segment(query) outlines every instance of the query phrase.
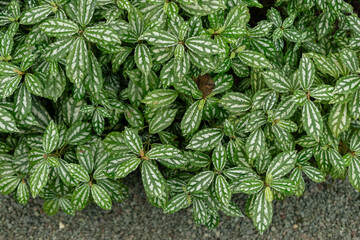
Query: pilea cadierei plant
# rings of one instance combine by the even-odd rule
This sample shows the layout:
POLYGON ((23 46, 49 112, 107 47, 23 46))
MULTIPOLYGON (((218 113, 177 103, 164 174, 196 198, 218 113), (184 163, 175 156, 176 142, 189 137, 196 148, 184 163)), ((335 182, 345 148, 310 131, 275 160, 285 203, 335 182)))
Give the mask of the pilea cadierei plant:
POLYGON ((190 207, 195 222, 214 229, 220 221, 220 213, 240 217, 248 215, 261 235, 272 222, 273 202, 294 195, 300 197, 305 190, 304 178, 323 183, 326 177, 346 179, 360 191, 360 20, 349 3, 342 0, 279 0, 251 25, 249 9, 263 8, 258 0, 81 0, 2 0, 0 7, 0 193, 12 195, 20 204, 26 204, 31 196, 44 198, 44 211, 51 215, 61 210, 72 215, 92 202, 104 209, 111 209, 114 201, 121 202, 127 198, 128 190, 123 181, 131 172, 139 171, 148 201, 168 214, 190 207), (238 202, 232 200, 234 194, 247 194, 246 209, 240 209, 238 202))

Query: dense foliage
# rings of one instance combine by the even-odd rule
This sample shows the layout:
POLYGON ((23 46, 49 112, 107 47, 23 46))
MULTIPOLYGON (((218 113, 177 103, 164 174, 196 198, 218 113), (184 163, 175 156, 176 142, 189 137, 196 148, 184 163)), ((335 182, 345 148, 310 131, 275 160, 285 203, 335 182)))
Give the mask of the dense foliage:
POLYGON ((1 0, 0 5, 0 145, 0 193, 13 195, 17 202, 25 205, 31 196, 44 198, 44 212, 55 215, 59 209, 72 215, 92 201, 104 209, 111 209, 113 201, 124 201, 127 196, 127 188, 121 180, 138 168, 149 203, 169 214, 191 206, 195 223, 214 228, 219 223, 220 213, 232 216, 249 216, 261 234, 272 222, 273 211, 272 202, 292 195, 301 196, 305 189, 304 177, 316 182, 324 182, 326 177, 347 179, 356 189, 360 191, 360 72, 359 68, 360 38, 360 19, 353 11, 352 6, 342 0, 279 0, 255 26, 250 23, 249 8, 263 8, 257 0, 37 0, 13 1, 1 0), (236 202, 231 201, 233 194, 248 194, 245 211, 240 210, 236 202))

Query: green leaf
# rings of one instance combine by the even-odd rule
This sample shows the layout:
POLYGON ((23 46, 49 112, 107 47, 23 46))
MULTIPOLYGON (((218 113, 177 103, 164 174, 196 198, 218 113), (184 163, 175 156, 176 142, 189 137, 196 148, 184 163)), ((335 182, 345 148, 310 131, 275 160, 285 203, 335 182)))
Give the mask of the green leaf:
POLYGON ((264 184, 264 182, 257 178, 251 178, 244 180, 240 181, 240 184, 236 185, 235 188, 236 190, 244 193, 249 195, 257 193, 263 188, 264 184))
POLYGON ((201 151, 207 151, 211 150, 220 142, 223 137, 223 133, 220 129, 212 128, 207 128, 209 129, 205 129, 201 130, 194 135, 189 143, 186 148, 201 151))
POLYGON ((293 152, 283 152, 278 154, 271 162, 267 171, 267 177, 266 175, 267 180, 271 180, 266 183, 270 183, 272 179, 276 178, 280 178, 288 173, 294 168, 296 160, 296 151, 291 151, 293 152))
MULTIPOLYGON (((11 96, 18 87, 19 84, 22 78, 21 76, 11 76, 9 77, 4 77, 0 80, 2 80, 2 84, 0 87, 0 96, 3 98, 11 96)), ((1 61, 0 63, 1 65, 1 61)))
POLYGON ((50 156, 50 157, 47 158, 48 163, 53 167, 59 167, 60 164, 57 158, 55 157, 50 156))
POLYGON ((191 51, 188 51, 187 53, 189 57, 192 64, 193 64, 197 67, 201 69, 213 69, 215 66, 213 62, 213 60, 210 56, 206 55, 198 55, 198 54, 191 51))
POLYGON ((201 122, 203 110, 203 108, 200 108, 201 101, 196 101, 187 109, 181 122, 181 127, 182 133, 184 136, 188 136, 194 133, 199 127, 201 122))
POLYGON ((156 165, 148 161, 143 161, 142 165, 141 166, 141 171, 142 179, 145 191, 150 195, 155 197, 160 196, 164 196, 165 194, 166 186, 166 182, 164 178, 156 165))
POLYGON ((191 202, 186 193, 180 193, 171 198, 169 202, 167 204, 164 210, 165 213, 173 213, 185 208, 189 206, 191 202))
POLYGON ((183 152, 184 156, 192 166, 199 167, 204 167, 208 166, 210 162, 210 158, 207 154, 197 151, 185 151, 183 152))
POLYGON ((265 189, 265 199, 270 203, 273 201, 274 197, 273 191, 268 185, 265 189))
POLYGON ((187 186, 188 191, 193 193, 197 193, 202 191, 208 189, 212 182, 214 178, 214 173, 211 171, 206 171, 199 173, 191 178, 188 183, 187 186))
POLYGON ((21 84, 15 97, 15 103, 16 103, 14 108, 15 118, 19 120, 23 120, 31 111, 32 105, 31 94, 28 92, 26 87, 24 83, 22 84, 21 84))
POLYGON ((197 54, 202 55, 211 55, 216 54, 220 51, 219 50, 218 46, 214 43, 212 39, 210 39, 198 36, 193 36, 195 37, 188 38, 185 42, 186 47, 197 54))
POLYGON ((196 224, 205 224, 206 221, 207 211, 205 203, 203 200, 197 198, 193 198, 193 208, 192 215, 193 219, 196 224))
POLYGON ((128 121, 130 125, 136 128, 140 128, 144 126, 144 122, 142 113, 136 108, 135 108, 131 105, 126 105, 125 117, 127 121, 128 121))
POLYGON ((257 228, 261 235, 268 228, 272 221, 273 211, 272 204, 266 200, 265 195, 265 190, 264 190, 257 194, 252 210, 252 219, 256 228, 257 228))
POLYGON ((170 3, 165 3, 164 6, 164 10, 168 16, 169 18, 174 19, 178 16, 177 13, 178 15, 179 8, 177 4, 173 2, 168 2, 170 3))
MULTIPOLYGON (((283 195, 283 194, 287 195, 294 194, 298 197, 299 197, 304 193, 305 189, 305 184, 304 179, 302 176, 302 172, 300 168, 294 168, 294 169, 291 173, 288 180, 291 180, 293 185, 294 185, 294 190, 291 194, 291 192, 281 192, 281 188, 274 194, 279 194, 283 195)), ((276 182, 278 180, 273 180, 276 182)), ((279 180, 283 180, 281 179, 280 179, 279 180)), ((276 186, 274 189, 275 190, 276 186)), ((285 180, 287 180, 286 178, 285 180)))
POLYGON ((86 45, 85 41, 83 37, 78 37, 75 41, 71 48, 66 60, 66 74, 70 81, 74 83, 79 87, 86 75, 87 71, 86 67, 88 66, 88 54, 86 45))
POLYGON ((35 60, 35 55, 31 54, 26 56, 22 59, 22 61, 20 65, 21 70, 24 72, 30 68, 33 64, 35 60))
POLYGON ((347 19, 349 23, 350 28, 358 35, 360 34, 360 21, 359 17, 355 14, 347 16, 347 19))
POLYGON ((353 50, 349 49, 343 49, 341 52, 341 59, 344 64, 350 71, 354 73, 355 72, 359 69, 359 62, 358 58, 353 50))
POLYGON ((154 90, 148 93, 142 101, 144 103, 150 106, 151 107, 164 107, 172 103, 177 98, 178 94, 176 91, 169 89, 156 89, 158 90, 154 90))
POLYGON ((359 131, 355 131, 352 135, 350 142, 350 150, 352 151, 356 153, 354 154, 360 155, 360 131, 358 130, 359 131))
POLYGON ((28 72, 25 76, 25 81, 26 87, 29 92, 34 95, 41 96, 43 95, 43 91, 44 87, 43 83, 40 81, 36 75, 29 73, 28 72))
POLYGON ((354 119, 360 118, 360 87, 352 96, 351 103, 350 101, 349 111, 351 115, 354 119))
POLYGON ((325 84, 317 87, 310 91, 310 96, 318 100, 329 101, 332 99, 333 95, 334 87, 329 85, 325 85, 325 84))
POLYGON ((21 180, 18 176, 7 176, 5 177, 0 179, 0 193, 3 194, 9 194, 14 191, 19 184, 21 180))
POLYGON ((67 167, 67 163, 64 160, 60 159, 59 163, 58 172, 59 176, 64 183, 65 185, 69 186, 73 186, 77 184, 77 183, 70 174, 67 167))
POLYGON ((85 88, 89 89, 93 94, 98 93, 100 92, 103 86, 103 81, 104 83, 101 67, 93 52, 89 52, 88 57, 89 57, 88 62, 88 74, 85 80, 85 88))
POLYGON ((77 9, 76 16, 78 21, 81 26, 85 26, 88 25, 91 20, 95 10, 96 0, 78 0, 76 5, 77 9))
POLYGON ((161 110, 159 109, 151 120, 149 124, 149 132, 152 134, 158 133, 162 131, 171 125, 175 118, 176 114, 178 110, 176 109, 165 109, 161 110))
POLYGON ((218 213, 216 212, 212 212, 207 215, 206 223, 205 224, 208 229, 213 229, 217 227, 219 223, 220 219, 220 217, 218 213))
POLYGON ((150 150, 146 155, 149 159, 160 159, 176 157, 180 155, 181 157, 181 153, 180 150, 171 145, 158 145, 150 150))
POLYGON ((120 52, 113 55, 112 62, 112 66, 113 72, 114 72, 118 71, 120 67, 125 61, 129 55, 132 51, 132 48, 128 47, 124 47, 124 50, 120 52))
POLYGON ((339 136, 339 134, 343 132, 349 128, 350 126, 351 117, 350 116, 347 107, 349 105, 338 103, 340 104, 335 104, 332 108, 328 119, 328 123, 332 133, 333 133, 335 137, 339 136))
POLYGON ((294 122, 290 120, 279 120, 276 124, 284 130, 288 132, 296 132, 298 129, 297 124, 294 122))
POLYGON ((56 124, 53 122, 55 121, 51 121, 47 127, 45 133, 43 137, 43 148, 46 153, 50 153, 56 149, 59 139, 59 133, 56 124))
POLYGON ((19 183, 17 188, 16 197, 17 202, 24 205, 28 202, 29 198, 29 189, 25 181, 23 181, 19 183))
POLYGON ((303 125, 305 130, 308 135, 314 137, 318 142, 319 140, 323 130, 323 121, 320 113, 318 109, 312 101, 308 100, 306 100, 302 110, 302 117, 303 125))
POLYGON ((92 184, 94 185, 91 185, 91 194, 93 198, 95 203, 102 208, 106 210, 111 210, 112 206, 112 202, 110 196, 105 189, 100 186, 96 184, 92 184))
POLYGON ((337 171, 341 172, 345 170, 345 164, 343 159, 341 155, 335 150, 331 148, 329 148, 328 151, 329 156, 329 160, 331 164, 337 171))
POLYGON ((337 78, 338 76, 338 71, 336 67, 324 56, 319 54, 312 54, 311 56, 317 68, 324 74, 328 74, 332 76, 337 78))
POLYGON ((122 134, 119 132, 110 132, 103 141, 105 148, 108 152, 115 154, 119 154, 123 153, 130 152, 130 151, 126 145, 122 134))
POLYGON ((263 37, 269 34, 270 30, 271 30, 272 24, 271 22, 267 22, 263 21, 265 22, 260 22, 254 27, 255 28, 249 29, 248 33, 250 37, 254 38, 258 38, 263 37))
POLYGON ((354 92, 360 84, 360 76, 358 75, 348 75, 343 77, 341 77, 337 82, 334 91, 334 93, 344 94, 347 93, 354 92))
POLYGON ((221 205, 221 207, 220 205, 221 210, 225 215, 235 217, 244 217, 244 216, 238 206, 235 205, 235 203, 231 202, 226 206, 221 205))
POLYGON ((307 57, 302 57, 300 62, 299 71, 299 75, 300 83, 301 87, 305 90, 308 90, 312 85, 315 78, 315 69, 316 71, 315 65, 311 59, 307 57))
POLYGON ((63 19, 53 19, 53 18, 47 20, 40 25, 43 32, 47 35, 51 37, 68 37, 75 34, 79 32, 79 29, 77 25, 73 22, 69 20, 63 19))
MULTIPOLYGON (((48 61, 51 62, 57 62, 61 60, 69 51, 74 42, 74 39, 70 38, 68 39, 64 39, 50 44, 46 47, 42 56, 43 57, 48 61)), ((28 75, 27 73, 26 77, 28 75)))
POLYGON ((157 159, 157 161, 166 167, 172 169, 180 169, 184 167, 185 167, 186 164, 188 164, 188 160, 183 158, 180 154, 179 156, 168 158, 162 158, 157 159))
POLYGON ((244 5, 238 5, 233 7, 232 7, 228 13, 225 20, 224 25, 226 28, 233 25, 234 24, 235 26, 235 23, 244 21, 245 17, 246 19, 246 14, 248 14, 248 8, 244 5))
POLYGON ((250 50, 244 50, 238 54, 239 59, 246 65, 255 68, 271 68, 271 64, 270 63, 265 57, 263 54, 250 50))
POLYGON ((92 122, 93 128, 98 135, 100 135, 104 130, 105 124, 105 120, 104 118, 98 109, 100 108, 97 108, 94 112, 92 122))
POLYGON ((77 122, 69 128, 67 132, 67 142, 72 145, 76 145, 81 144, 86 142, 90 136, 91 130, 91 126, 89 123, 81 122, 77 122))
POLYGON ((282 22, 282 18, 279 11, 277 9, 273 8, 272 8, 268 10, 267 14, 267 18, 273 22, 276 26, 277 27, 281 27, 283 23, 282 22))
POLYGON ((87 204, 89 199, 90 193, 90 185, 87 183, 82 183, 84 184, 77 186, 72 195, 71 201, 73 206, 75 210, 82 210, 87 204))
POLYGON ((296 190, 296 186, 295 185, 291 180, 282 178, 283 179, 275 179, 270 183, 270 187, 277 191, 281 193, 288 194, 289 194, 295 191, 296 190))
POLYGON ((151 44, 160 47, 170 47, 175 45, 178 44, 178 39, 170 33, 167 32, 162 30, 151 30, 153 31, 148 31, 141 36, 141 39, 148 41, 151 44))
POLYGON ((229 92, 224 95, 219 102, 224 108, 230 112, 235 114, 244 112, 251 108, 251 100, 249 97, 242 93, 238 92, 229 92))
POLYGON ((94 167, 94 157, 90 147, 82 146, 78 146, 76 149, 76 157, 79 163, 86 171, 90 173, 93 171, 94 167))
POLYGON ((131 6, 130 2, 127 0, 119 0, 117 1, 116 2, 118 7, 121 8, 125 9, 130 12, 131 6))
POLYGON ((295 29, 288 28, 290 29, 284 29, 283 32, 284 37, 290 42, 301 42, 302 38, 301 40, 301 33, 295 29))
POLYGON ((64 212, 70 215, 75 215, 75 211, 71 202, 69 199, 62 197, 60 198, 59 199, 59 205, 64 212))
POLYGON ((246 142, 246 152, 250 160, 253 160, 259 158, 264 151, 266 146, 265 137, 265 135, 261 128, 258 128, 258 129, 251 133, 246 142))
POLYGON ((225 147, 222 147, 224 146, 220 144, 216 146, 212 154, 212 160, 214 167, 217 171, 221 171, 225 166, 227 160, 227 156, 225 147))
POLYGON ((212 94, 216 94, 220 93, 225 92, 231 88, 233 86, 234 78, 232 75, 226 74, 220 74, 222 75, 218 75, 213 79, 214 81, 215 87, 212 91, 212 94))
POLYGON ((276 70, 269 70, 271 71, 262 72, 261 74, 263 77, 267 86, 272 89, 278 92, 287 92, 291 90, 292 88, 288 79, 280 72, 276 70))
POLYGON ((215 185, 215 189, 216 195, 218 199, 223 205, 228 206, 229 203, 231 199, 231 195, 230 186, 228 182, 226 180, 222 175, 218 175, 216 178, 215 185))
POLYGON ((18 127, 17 129, 16 123, 14 118, 9 111, 2 107, 0 107, 0 132, 10 133, 13 132, 19 132, 18 127))
POLYGON ((145 44, 138 44, 135 49, 134 57, 135 59, 136 65, 145 75, 149 74, 150 71, 152 66, 152 60, 151 55, 149 50, 145 44))
POLYGON ((40 22, 48 17, 52 11, 52 7, 49 5, 39 5, 41 6, 34 7, 29 9, 25 12, 23 14, 20 21, 20 24, 27 25, 33 25, 40 22))
POLYGON ((55 76, 54 75, 50 75, 47 80, 45 84, 43 94, 44 92, 44 97, 51 99, 54 101, 55 101, 61 96, 65 89, 66 85, 66 78, 65 74, 63 70, 59 70, 55 76))
POLYGON ((335 15, 329 12, 323 12, 318 18, 316 26, 316 28, 318 36, 318 40, 319 40, 327 35, 331 30, 333 25, 333 21, 335 21, 335 15))
POLYGON ((181 61, 184 57, 185 53, 185 49, 183 45, 179 44, 178 44, 175 49, 174 52, 175 59, 178 61, 181 61))
POLYGON ((318 169, 314 167, 310 166, 302 166, 302 170, 312 181, 320 183, 321 182, 325 182, 325 179, 322 172, 318 169))
POLYGON ((54 199, 49 199, 44 202, 43 207, 44 212, 48 215, 55 215, 59 210, 59 199, 57 198, 52 198, 54 199))
POLYGON ((119 178, 123 178, 127 176, 130 173, 136 170, 140 163, 141 163, 141 159, 137 158, 132 158, 132 159, 125 161, 118 165, 115 171, 115 179, 119 178))
POLYGON ((49 168, 47 161, 43 161, 38 164, 34 166, 34 170, 31 175, 29 182, 30 188, 33 198, 34 198, 37 196, 47 183, 48 180, 49 168))
POLYGON ((1 61, 0 64, 0 76, 11 76, 16 74, 21 73, 21 69, 15 65, 7 62, 1 61))
POLYGON ((130 128, 125 127, 125 129, 123 135, 125 141, 124 142, 126 145, 133 153, 138 154, 142 151, 142 142, 139 136, 136 131, 130 128))
POLYGON ((67 166, 66 166, 70 174, 74 179, 74 180, 82 182, 88 182, 90 181, 90 177, 88 173, 84 167, 80 165, 71 163, 72 164, 67 164, 67 166))
POLYGON ((101 25, 96 25, 98 26, 89 27, 84 30, 83 34, 85 38, 89 41, 100 45, 104 45, 121 43, 120 39, 117 33, 111 28, 107 26, 101 25))
POLYGON ((360 190, 360 162, 359 158, 355 157, 353 157, 348 170, 348 175, 349 181, 355 189, 356 188, 359 192, 360 190))

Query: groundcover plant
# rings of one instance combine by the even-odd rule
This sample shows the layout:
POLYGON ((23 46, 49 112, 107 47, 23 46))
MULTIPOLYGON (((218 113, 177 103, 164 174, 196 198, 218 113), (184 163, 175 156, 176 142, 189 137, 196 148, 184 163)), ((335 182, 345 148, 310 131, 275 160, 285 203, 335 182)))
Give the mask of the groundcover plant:
POLYGON ((241 217, 246 215, 251 218, 259 232, 263 233, 271 223, 273 212, 272 201, 295 195, 300 197, 305 189, 304 177, 316 182, 324 182, 326 177, 346 179, 360 191, 360 72, 359 68, 360 38, 360 20, 349 3, 339 0, 278 0, 257 23, 250 24, 249 8, 263 8, 257 0, 40 0, 12 1, 2 0, 0 4, 0 193, 12 195, 20 204, 26 204, 31 196, 44 198, 44 211, 51 215, 61 210, 72 215, 93 201, 103 209, 111 209, 113 201, 121 202, 126 199, 128 190, 122 181, 130 172, 139 171, 148 200, 153 205, 171 213, 190 207, 195 224, 203 224, 210 228, 216 227, 220 220, 220 214, 241 217), (240 209, 237 202, 231 201, 233 194, 247 194, 246 209, 240 209))

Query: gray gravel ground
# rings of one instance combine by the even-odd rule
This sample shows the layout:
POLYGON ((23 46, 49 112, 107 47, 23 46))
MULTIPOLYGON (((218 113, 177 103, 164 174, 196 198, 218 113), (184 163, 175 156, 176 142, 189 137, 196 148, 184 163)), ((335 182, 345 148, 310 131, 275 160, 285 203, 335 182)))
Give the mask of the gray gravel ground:
MULTIPOLYGON (((237 218, 222 216, 220 225, 214 231, 202 226, 197 226, 192 223, 190 208, 174 214, 164 214, 161 210, 154 207, 148 203, 138 176, 133 176, 131 181, 127 183, 130 190, 130 198, 123 203, 114 203, 112 211, 105 211, 92 204, 82 211, 77 212, 75 216, 69 216, 61 212, 54 216, 46 216, 42 211, 42 199, 31 200, 26 206, 19 205, 9 196, 0 195, 0 240, 5 239, 135 239, 267 239, 360 239, 360 194, 346 181, 329 181, 323 184, 307 183, 307 190, 303 196, 299 198, 294 197, 288 198, 284 201, 275 202, 273 222, 269 229, 261 237, 257 232, 248 218, 237 218)), ((245 197, 237 195, 234 201, 244 209, 245 197)))

